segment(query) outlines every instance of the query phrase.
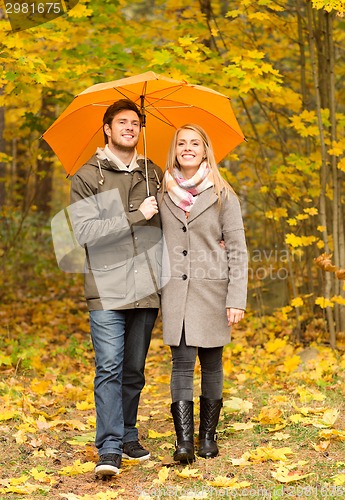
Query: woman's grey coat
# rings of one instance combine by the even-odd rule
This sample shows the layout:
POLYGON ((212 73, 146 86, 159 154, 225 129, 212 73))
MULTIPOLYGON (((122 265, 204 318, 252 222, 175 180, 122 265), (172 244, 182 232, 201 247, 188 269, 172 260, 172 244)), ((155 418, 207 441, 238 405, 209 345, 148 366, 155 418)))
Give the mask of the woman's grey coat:
POLYGON ((179 346, 184 323, 186 344, 190 346, 211 347, 222 346, 230 342, 230 329, 227 323, 226 308, 232 307, 245 310, 246 306, 248 261, 242 217, 238 198, 231 191, 227 199, 223 195, 221 208, 213 188, 209 188, 201 193, 186 219, 185 212, 173 203, 167 193, 164 193, 160 208, 164 236, 169 258, 164 257, 163 262, 170 261, 170 266, 163 265, 163 284, 161 305, 163 324, 163 338, 166 345, 179 346), (223 239, 224 245, 220 244, 223 239))

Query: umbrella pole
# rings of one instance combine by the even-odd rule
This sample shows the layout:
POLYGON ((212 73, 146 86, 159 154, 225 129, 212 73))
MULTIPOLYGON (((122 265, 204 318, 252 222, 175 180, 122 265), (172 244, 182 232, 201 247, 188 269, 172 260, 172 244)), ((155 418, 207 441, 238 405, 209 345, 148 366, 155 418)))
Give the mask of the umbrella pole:
POLYGON ((144 103, 144 95, 140 95, 141 105, 141 124, 143 132, 144 153, 145 171, 146 182, 146 186, 147 196, 150 196, 149 184, 148 175, 147 151, 146 148, 146 119, 144 103))

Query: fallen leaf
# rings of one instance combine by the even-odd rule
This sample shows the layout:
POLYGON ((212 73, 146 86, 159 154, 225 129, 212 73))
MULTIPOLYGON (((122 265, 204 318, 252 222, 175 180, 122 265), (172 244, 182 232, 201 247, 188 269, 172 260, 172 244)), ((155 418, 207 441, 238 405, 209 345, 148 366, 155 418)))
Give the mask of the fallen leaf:
POLYGON ((231 425, 232 428, 237 431, 244 430, 249 430, 251 429, 256 425, 252 422, 244 423, 236 422, 231 425))
POLYGON ((259 416, 258 417, 258 421, 262 424, 278 424, 282 422, 282 412, 279 408, 271 407, 263 407, 260 412, 259 416))
POLYGON ((249 487, 251 483, 247 481, 238 482, 238 478, 236 477, 230 478, 223 476, 218 476, 212 481, 207 481, 207 484, 211 486, 218 487, 231 488, 235 488, 237 489, 249 487))
POLYGON ((58 470, 58 474, 63 475, 72 476, 85 473, 94 470, 95 465, 94 462, 89 462, 81 463, 80 460, 76 460, 73 464, 73 465, 65 467, 59 471, 58 470))
POLYGON ((235 397, 231 397, 230 399, 223 402, 223 407, 224 411, 236 412, 240 412, 247 413, 252 409, 253 405, 251 402, 245 401, 240 398, 235 397))
POLYGON ((329 439, 324 441, 322 441, 318 444, 312 443, 312 446, 315 451, 321 452, 325 452, 327 449, 330 443, 329 439))
POLYGON ((175 470, 175 474, 183 478, 195 478, 202 479, 203 477, 201 473, 200 473, 198 469, 190 469, 189 466, 186 466, 181 472, 177 470, 175 470))
POLYGON ((169 470, 167 467, 163 467, 159 472, 158 475, 158 479, 154 479, 153 482, 153 483, 158 484, 163 484, 166 480, 167 479, 169 474, 169 470))
POLYGON ((271 471, 271 475, 278 481, 282 483, 288 483, 298 481, 302 479, 304 479, 314 474, 315 473, 300 474, 297 472, 291 472, 288 468, 282 467, 281 467, 276 471, 271 471))
POLYGON ((345 475, 344 473, 340 473, 335 476, 332 477, 332 479, 335 485, 340 486, 344 485, 345 483, 345 475))
POLYGON ((286 433, 282 433, 278 432, 271 437, 272 440, 276 440, 280 441, 285 440, 290 438, 290 434, 286 433))
POLYGON ((169 437, 173 435, 174 435, 174 433, 170 431, 165 432, 163 433, 157 432, 153 430, 149 429, 148 432, 148 438, 152 438, 152 439, 164 437, 169 437))

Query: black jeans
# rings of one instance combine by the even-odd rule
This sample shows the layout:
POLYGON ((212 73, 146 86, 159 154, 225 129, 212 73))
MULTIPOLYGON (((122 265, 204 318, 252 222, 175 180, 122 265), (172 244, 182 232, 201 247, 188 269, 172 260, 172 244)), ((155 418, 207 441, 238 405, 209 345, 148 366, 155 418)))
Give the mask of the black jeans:
POLYGON ((205 348, 199 347, 187 346, 185 340, 185 335, 183 331, 179 347, 171 346, 172 360, 172 370, 170 386, 172 402, 185 400, 189 401, 193 401, 194 375, 196 356, 198 355, 200 361, 201 371, 201 395, 208 399, 222 399, 223 375, 222 357, 223 347, 205 348))

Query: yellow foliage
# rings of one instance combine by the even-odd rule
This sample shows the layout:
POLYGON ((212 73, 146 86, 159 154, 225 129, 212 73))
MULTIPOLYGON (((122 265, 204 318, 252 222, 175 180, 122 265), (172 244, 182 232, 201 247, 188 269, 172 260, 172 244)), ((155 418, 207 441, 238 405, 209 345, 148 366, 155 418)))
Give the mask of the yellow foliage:
POLYGON ((277 424, 282 422, 282 412, 280 409, 272 407, 263 407, 260 412, 258 417, 258 421, 263 425, 268 424, 277 424))
POLYGON ((223 402, 223 405, 224 411, 237 412, 247 413, 251 410, 253 406, 251 402, 245 401, 240 398, 235 397, 231 397, 230 399, 223 402))
POLYGON ((272 471, 271 473, 273 478, 282 483, 288 483, 301 480, 314 474, 315 473, 302 474, 298 474, 300 473, 290 471, 288 468, 281 466, 276 470, 278 471, 272 471))
POLYGON ((73 463, 73 465, 62 468, 62 469, 57 473, 61 475, 72 476, 86 473, 94 470, 95 466, 94 462, 89 462, 81 463, 79 459, 73 463))
POLYGON ((297 297, 295 298, 290 302, 292 307, 300 307, 304 305, 302 297, 297 297))
POLYGON ((218 476, 212 481, 207 481, 207 484, 214 487, 228 488, 232 488, 237 489, 249 487, 251 483, 247 481, 244 481, 238 482, 238 477, 230 478, 222 476, 218 476))
POLYGON ((332 479, 335 485, 340 486, 344 485, 345 483, 345 475, 344 473, 340 473, 332 477, 332 479))
POLYGON ((338 162, 337 167, 338 169, 344 172, 345 172, 345 158, 343 158, 338 162))
POLYGON ((278 448, 274 448, 270 445, 264 447, 259 447, 254 450, 256 451, 249 452, 245 452, 242 456, 243 460, 248 460, 251 462, 255 462, 278 461, 287 461, 287 455, 293 454, 293 451, 288 447, 278 448))
POLYGON ((328 429, 324 429, 324 430, 319 431, 319 437, 326 440, 334 438, 335 440, 344 441, 345 441, 345 430, 328 429))
POLYGON ((256 425, 252 422, 244 423, 236 422, 230 425, 234 430, 238 431, 247 430, 254 429, 252 428, 256 425))
POLYGON ((284 369, 285 372, 290 373, 294 372, 298 367, 300 365, 301 361, 300 357, 298 355, 294 355, 286 358, 283 363, 284 369))
POLYGON ((148 432, 148 438, 154 439, 164 437, 168 437, 174 434, 172 433, 174 432, 168 431, 163 433, 157 432, 151 429, 149 429, 148 432))
POLYGON ((188 465, 187 467, 186 466, 182 471, 176 470, 175 469, 175 474, 183 478, 193 478, 202 479, 203 476, 202 475, 199 471, 198 469, 190 469, 188 465))
POLYGON ((328 307, 334 308, 334 304, 331 300, 324 297, 317 297, 315 301, 315 304, 320 306, 323 310, 324 309, 328 307))
POLYGON ((158 479, 154 479, 153 482, 153 483, 158 484, 163 484, 166 480, 167 479, 169 474, 169 470, 167 467, 163 467, 159 472, 158 475, 158 479))
POLYGON ((312 443, 312 446, 314 450, 319 452, 323 453, 326 451, 330 444, 330 442, 329 440, 326 440, 319 442, 319 444, 312 443))
POLYGON ((280 350, 285 348, 287 344, 287 343, 286 339, 276 338, 276 339, 268 341, 265 346, 266 351, 269 353, 273 353, 280 350))
POLYGON ((285 242, 295 248, 309 246, 318 241, 318 238, 314 236, 298 236, 292 233, 288 233, 285 238, 285 242))

